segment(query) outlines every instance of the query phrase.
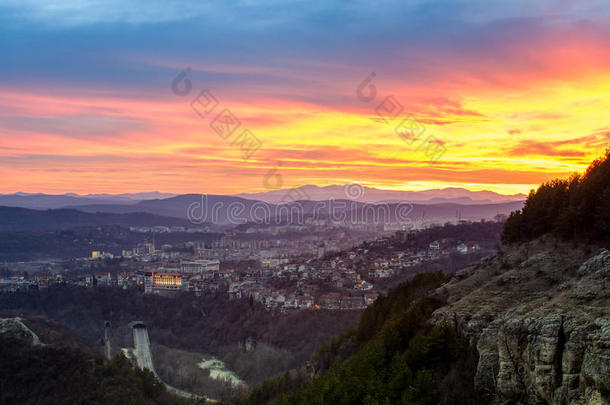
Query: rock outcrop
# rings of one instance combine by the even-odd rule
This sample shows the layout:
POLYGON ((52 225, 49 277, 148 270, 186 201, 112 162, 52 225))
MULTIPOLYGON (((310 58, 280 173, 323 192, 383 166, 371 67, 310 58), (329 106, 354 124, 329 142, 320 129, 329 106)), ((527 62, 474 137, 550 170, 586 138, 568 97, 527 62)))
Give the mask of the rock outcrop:
POLYGON ((514 403, 535 404, 606 404, 610 391, 610 252, 604 249, 595 252, 586 247, 561 243, 550 237, 510 248, 462 270, 436 293, 447 298, 448 304, 435 312, 433 318, 435 323, 450 322, 478 353, 474 390, 482 402, 496 404, 514 403))

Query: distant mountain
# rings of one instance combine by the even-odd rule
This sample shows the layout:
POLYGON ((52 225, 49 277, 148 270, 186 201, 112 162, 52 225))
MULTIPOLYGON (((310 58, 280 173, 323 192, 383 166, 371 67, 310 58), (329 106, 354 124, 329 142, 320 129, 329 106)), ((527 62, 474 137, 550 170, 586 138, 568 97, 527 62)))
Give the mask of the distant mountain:
POLYGON ((190 224, 188 221, 172 217, 166 217, 145 213, 114 214, 110 213, 88 213, 72 209, 34 210, 17 207, 8 207, 0 206, 0 231, 4 232, 38 230, 65 229, 86 226, 119 225, 128 226, 186 226, 190 224))
POLYGON ((114 202, 102 199, 96 199, 70 195, 56 195, 15 193, 17 194, 0 195, 0 206, 17 207, 32 209, 40 209, 38 210, 64 208, 79 205, 102 203, 129 203, 130 201, 126 200, 118 202, 114 202))
POLYGON ((521 201, 492 204, 463 204, 447 203, 427 204, 409 204, 401 203, 373 204, 343 199, 323 201, 295 201, 282 205, 232 196, 188 194, 170 198, 143 201, 130 205, 108 204, 99 204, 73 207, 78 210, 90 213, 102 212, 120 214, 141 212, 190 220, 194 223, 209 222, 216 224, 239 224, 260 222, 269 224, 290 223, 297 224, 310 219, 325 220, 329 219, 337 222, 348 221, 364 223, 404 222, 407 218, 412 221, 435 222, 455 221, 461 219, 477 220, 482 219, 491 219, 498 214, 507 214, 522 207, 521 201))
POLYGON ((81 197, 98 199, 121 200, 129 200, 136 201, 156 199, 161 199, 170 198, 176 196, 176 194, 170 193, 163 193, 156 191, 151 192, 130 193, 114 194, 90 194, 79 196, 81 197))
POLYGON ((51 209, 66 208, 81 205, 106 204, 133 204, 143 200, 164 198, 168 198, 174 196, 174 194, 162 193, 156 191, 152 192, 117 194, 97 194, 81 195, 70 193, 58 195, 37 193, 27 193, 19 192, 12 194, 0 194, 0 206, 4 206, 19 207, 33 209, 51 209))
MULTIPOLYGON (((230 203, 235 198, 277 204, 296 201, 352 200, 364 203, 395 202, 406 202, 426 204, 444 204, 451 203, 467 205, 476 204, 490 204, 524 200, 526 196, 522 194, 504 195, 489 191, 471 191, 461 188, 448 188, 435 190, 413 191, 383 190, 355 185, 335 185, 322 187, 308 185, 298 188, 272 191, 261 193, 232 195, 209 195, 216 202, 220 201, 230 203)), ((183 218, 183 212, 199 194, 190 194, 178 195, 154 191, 152 192, 116 194, 95 194, 81 195, 70 193, 58 195, 37 193, 33 194, 20 192, 12 194, 0 194, 0 206, 18 207, 41 210, 78 207, 78 209, 89 212, 112 212, 116 213, 139 212, 146 212, 183 218), (133 206, 128 208, 123 206, 133 206)))
MULTIPOLYGON (((141 201, 135 204, 128 205, 108 204, 98 204, 78 206, 74 208, 84 212, 95 213, 99 212, 120 214, 141 212, 184 219, 190 219, 194 223, 206 222, 221 223, 231 223, 230 217, 247 219, 251 218, 250 212, 254 204, 266 204, 259 201, 249 200, 233 196, 190 194, 186 194, 164 199, 158 199, 141 201)), ((268 205, 273 212, 275 205, 268 205)))
POLYGON ((307 200, 320 201, 332 199, 351 199, 361 202, 372 203, 398 201, 414 202, 431 204, 444 203, 472 204, 495 203, 514 201, 523 201, 527 197, 523 194, 505 195, 489 191, 472 191, 462 188, 449 188, 418 191, 384 190, 357 185, 333 185, 321 187, 313 185, 307 185, 298 188, 277 190, 267 192, 235 195, 242 198, 255 199, 271 203, 279 203, 297 200, 307 200))

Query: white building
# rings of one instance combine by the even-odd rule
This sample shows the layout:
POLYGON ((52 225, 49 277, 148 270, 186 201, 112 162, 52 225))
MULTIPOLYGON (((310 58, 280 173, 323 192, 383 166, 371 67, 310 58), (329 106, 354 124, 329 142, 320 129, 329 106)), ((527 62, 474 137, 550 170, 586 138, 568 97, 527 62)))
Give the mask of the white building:
POLYGON ((440 256, 440 245, 438 241, 435 241, 429 244, 428 252, 428 255, 431 257, 436 257, 440 256))
POLYGON ((218 272, 219 270, 220 261, 217 259, 201 259, 193 261, 182 261, 180 271, 185 274, 201 274, 211 272, 218 272))

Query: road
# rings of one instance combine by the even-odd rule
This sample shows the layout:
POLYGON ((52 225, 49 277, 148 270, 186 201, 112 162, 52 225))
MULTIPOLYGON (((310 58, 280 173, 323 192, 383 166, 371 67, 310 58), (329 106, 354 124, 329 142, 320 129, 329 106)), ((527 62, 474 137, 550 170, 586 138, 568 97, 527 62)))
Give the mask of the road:
POLYGON ((21 318, 17 317, 12 318, 0 318, 0 333, 7 331, 11 331, 15 332, 20 329, 27 334, 31 336, 32 340, 32 345, 39 345, 44 346, 45 344, 41 342, 39 336, 24 323, 21 318))
POLYGON ((154 368, 150 347, 149 337, 147 331, 145 327, 138 326, 133 328, 134 342, 134 352, 136 359, 138 367, 152 371, 156 375, 154 368))
POLYGON ((32 344, 35 345, 43 345, 43 344, 37 334, 33 331, 26 325, 22 322, 21 318, 17 317, 15 320, 22 328, 32 336, 32 344))

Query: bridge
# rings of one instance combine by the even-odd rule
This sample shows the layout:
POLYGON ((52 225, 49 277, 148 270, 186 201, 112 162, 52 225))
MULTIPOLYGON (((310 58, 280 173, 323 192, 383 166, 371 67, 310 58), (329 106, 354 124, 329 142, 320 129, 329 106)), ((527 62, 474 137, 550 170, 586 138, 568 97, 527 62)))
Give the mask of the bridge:
POLYGON ((104 327, 104 339, 103 337, 104 348, 105 358, 106 356, 107 360, 112 360, 112 347, 111 338, 112 336, 111 323, 110 321, 106 321, 104 327))
POLYGON ((143 321, 134 321, 129 324, 133 331, 134 347, 131 351, 135 360, 137 366, 142 369, 146 369, 152 372, 155 376, 160 381, 165 385, 167 391, 182 397, 190 399, 204 399, 208 402, 216 403, 216 400, 179 389, 169 385, 161 380, 154 368, 149 337, 147 330, 146 325, 143 321))

